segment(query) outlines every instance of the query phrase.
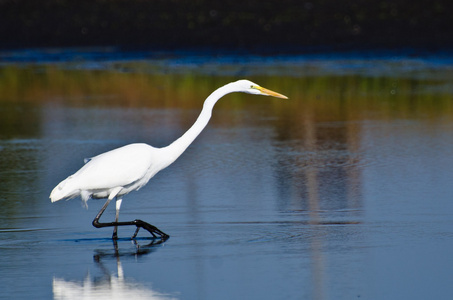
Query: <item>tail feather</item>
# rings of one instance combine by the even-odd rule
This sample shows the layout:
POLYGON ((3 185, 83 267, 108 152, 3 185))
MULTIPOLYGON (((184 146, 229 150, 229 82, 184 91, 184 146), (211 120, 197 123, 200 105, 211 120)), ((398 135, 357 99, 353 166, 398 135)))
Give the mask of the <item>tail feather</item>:
POLYGON ((70 176, 64 180, 57 185, 52 191, 50 195, 51 202, 55 202, 64 199, 68 199, 68 200, 78 196, 80 193, 80 191, 75 189, 71 183, 72 176, 70 176))

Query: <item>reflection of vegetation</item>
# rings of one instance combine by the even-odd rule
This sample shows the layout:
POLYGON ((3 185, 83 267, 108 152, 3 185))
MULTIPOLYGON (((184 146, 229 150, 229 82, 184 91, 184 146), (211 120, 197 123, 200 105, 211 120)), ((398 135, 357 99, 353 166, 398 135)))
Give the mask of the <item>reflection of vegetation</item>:
MULTIPOLYGON (((217 77, 193 73, 165 74, 161 72, 155 72, 152 65, 133 63, 116 63, 109 69, 79 69, 75 66, 60 67, 56 65, 41 65, 29 67, 7 66, 0 69, 0 102, 62 103, 79 106, 162 107, 190 108, 199 109, 202 102, 211 91, 234 78, 217 77)), ((281 114, 290 114, 310 110, 314 111, 317 118, 328 120, 359 118, 367 111, 377 116, 409 117, 414 114, 451 116, 453 112, 451 101, 451 82, 441 80, 385 77, 366 77, 355 75, 338 76, 328 75, 317 77, 260 77, 252 76, 252 80, 288 95, 291 99, 287 105, 283 106, 272 100, 268 106, 275 105, 274 110, 286 110, 281 114)), ((230 102, 233 107, 248 105, 246 101, 234 101, 244 95, 230 95, 230 102)))
POLYGON ((442 82, 436 82, 414 79, 347 76, 339 76, 337 77, 323 77, 295 79, 289 85, 284 83, 283 90, 293 98, 302 100, 297 102, 301 110, 314 110, 316 118, 328 120, 346 120, 389 116, 398 117, 413 117, 422 114, 426 116, 439 114, 452 116, 451 92, 446 85, 443 89, 442 82), (434 92, 431 88, 435 86, 442 87, 434 92))
MULTIPOLYGON (((307 205, 300 204, 300 208, 316 210, 317 199, 331 199, 323 194, 331 192, 337 200, 333 206, 329 203, 319 203, 319 209, 358 208, 361 203, 350 203, 350 199, 356 200, 362 197, 353 194, 360 192, 361 180, 360 170, 363 132, 366 120, 422 119, 435 124, 453 119, 451 76, 417 76, 405 77, 389 76, 331 75, 318 73, 314 76, 308 76, 310 70, 298 70, 302 76, 246 76, 255 82, 289 96, 290 100, 268 99, 238 94, 229 95, 219 103, 210 127, 220 124, 226 128, 244 128, 248 126, 271 127, 269 139, 277 144, 275 177, 281 179, 278 187, 284 194, 293 191, 298 195, 306 195, 307 205), (239 110, 238 114, 222 113, 221 109, 239 110)), ((172 120, 180 132, 185 131, 194 121, 206 96, 216 88, 237 78, 222 76, 211 76, 204 72, 183 69, 176 73, 166 73, 161 66, 144 62, 116 63, 97 64, 95 69, 79 68, 85 64, 72 63, 39 65, 4 65, 0 70, 0 141, 7 141, 0 146, 3 156, 0 165, 4 166, 2 174, 5 183, 2 187, 3 195, 24 189, 17 184, 26 181, 37 170, 40 159, 35 149, 30 146, 34 139, 59 138, 45 131, 60 126, 71 128, 70 121, 64 119, 68 112, 55 123, 48 119, 59 115, 58 110, 52 114, 45 114, 45 109, 54 106, 90 108, 94 107, 151 108, 177 109, 185 112, 172 120), (8 143, 17 138, 20 143, 8 143)), ((24 191, 1 201, 7 203, 5 215, 20 209, 24 191)), ((142 124, 145 129, 154 123, 146 120, 142 124)), ((87 125, 87 130, 98 125, 94 122, 87 125)), ((293 204, 282 201, 282 209, 293 204)), ((28 180, 32 189, 37 183, 28 180)))

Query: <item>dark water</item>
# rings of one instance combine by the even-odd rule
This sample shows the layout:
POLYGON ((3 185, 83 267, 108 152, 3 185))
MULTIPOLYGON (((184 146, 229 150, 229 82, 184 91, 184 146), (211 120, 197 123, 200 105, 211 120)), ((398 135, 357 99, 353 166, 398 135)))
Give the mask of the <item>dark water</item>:
MULTIPOLYGON (((229 58, 216 64, 210 59, 173 59, 130 61, 97 61, 34 63, 4 63, 0 68, 0 268, 0 299, 402 299, 449 299, 453 294, 453 186, 450 181, 453 176, 453 66, 448 58, 356 58, 293 58, 289 59, 229 58), (178 161, 152 179, 146 187, 125 197, 119 220, 144 219, 172 236, 166 243, 151 240, 143 231, 135 242, 129 240, 135 228, 121 227, 117 244, 110 239, 111 229, 96 229, 90 224, 104 201, 90 201, 88 210, 83 209, 78 199, 50 204, 49 193, 57 183, 80 168, 85 158, 131 142, 146 142, 156 146, 165 146, 187 130, 198 114, 204 98, 218 86, 243 76, 290 97, 287 101, 249 95, 228 95, 216 105, 211 122, 202 134, 178 161)), ((103 218, 114 219, 113 204, 103 218)))

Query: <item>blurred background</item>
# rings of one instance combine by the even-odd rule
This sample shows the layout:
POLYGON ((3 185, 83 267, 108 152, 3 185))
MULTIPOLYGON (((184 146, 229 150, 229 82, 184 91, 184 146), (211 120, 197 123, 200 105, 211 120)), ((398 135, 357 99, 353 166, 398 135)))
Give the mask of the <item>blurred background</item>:
POLYGON ((279 52, 301 50, 307 51, 360 50, 417 47, 435 50, 453 46, 452 32, 453 22, 451 15, 453 3, 447 0, 400 0, 386 1, 349 0, 341 1, 328 0, 308 1, 289 0, 269 1, 251 0, 247 1, 233 0, 216 1, 204 0, 189 1, 179 0, 83 0, 79 1, 63 0, 0 0, 0 48, 43 47, 110 46, 129 48, 148 48, 173 50, 183 48, 197 48, 279 52))
MULTIPOLYGON (((0 279, 0 299, 390 299, 453 299, 453 120, 453 2, 436 0, 354 1, 161 0, 0 0, 0 279), (184 133, 195 121, 207 96, 219 86, 244 77, 287 96, 288 100, 234 93, 219 101, 205 130, 176 162, 153 178, 148 185, 124 198, 119 220, 144 219, 172 236, 163 244, 142 232, 134 242, 130 238, 135 228, 120 228, 118 242, 111 241, 111 228, 96 229, 90 224, 104 201, 88 201, 88 209, 82 209, 78 199, 50 203, 49 193, 59 182, 82 167, 84 159, 129 143, 144 142, 157 147, 166 146, 184 133)), ((102 218, 107 222, 114 219, 114 204, 109 206, 102 218)))

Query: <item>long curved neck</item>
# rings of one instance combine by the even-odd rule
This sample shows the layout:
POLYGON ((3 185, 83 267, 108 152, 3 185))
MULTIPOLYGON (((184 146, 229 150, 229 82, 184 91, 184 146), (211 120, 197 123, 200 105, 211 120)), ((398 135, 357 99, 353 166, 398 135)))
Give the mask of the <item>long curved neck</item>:
POLYGON ((219 88, 212 93, 205 101, 201 112, 197 119, 190 129, 186 132, 179 138, 168 146, 164 148, 170 160, 169 163, 170 164, 176 160, 188 147, 196 138, 207 125, 211 117, 213 108, 216 102, 222 97, 227 94, 232 92, 229 88, 229 84, 219 88))

